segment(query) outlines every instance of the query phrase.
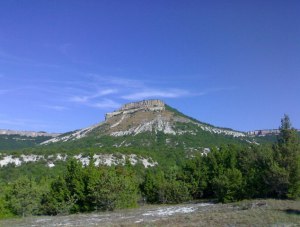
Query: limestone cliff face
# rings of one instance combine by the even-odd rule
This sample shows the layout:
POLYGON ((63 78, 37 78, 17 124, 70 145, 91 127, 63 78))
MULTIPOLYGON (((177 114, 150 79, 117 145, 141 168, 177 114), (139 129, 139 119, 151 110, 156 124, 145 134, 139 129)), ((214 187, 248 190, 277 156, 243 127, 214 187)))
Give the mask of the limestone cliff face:
POLYGON ((163 108, 165 107, 165 103, 163 101, 159 100, 144 100, 142 101, 129 103, 124 105, 120 108, 121 111, 125 111, 125 110, 141 108, 148 109, 159 108, 163 108))
POLYGON ((10 130, 6 130, 0 129, 0 135, 17 135, 31 137, 45 136, 50 137, 55 137, 60 135, 61 134, 55 133, 40 132, 28 131, 24 131, 10 130))
POLYGON ((142 101, 129 103, 122 106, 120 109, 113 112, 109 113, 106 114, 105 119, 107 120, 112 117, 123 114, 127 114, 136 112, 137 111, 161 111, 165 110, 165 104, 163 101, 159 100, 144 100, 142 101))

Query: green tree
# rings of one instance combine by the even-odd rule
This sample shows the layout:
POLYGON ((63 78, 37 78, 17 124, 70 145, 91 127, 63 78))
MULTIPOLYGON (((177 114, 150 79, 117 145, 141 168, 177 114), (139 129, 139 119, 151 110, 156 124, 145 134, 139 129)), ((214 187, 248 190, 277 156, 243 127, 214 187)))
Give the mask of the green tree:
POLYGON ((81 211, 86 211, 87 209, 85 202, 85 190, 84 175, 84 171, 81 162, 80 162, 75 159, 71 159, 67 165, 67 170, 65 175, 64 178, 66 185, 72 199, 74 199, 76 202, 72 208, 70 212, 75 213, 81 211))
POLYGON ((226 169, 223 174, 221 174, 213 179, 212 178, 212 183, 215 194, 220 202, 230 202, 235 201, 241 199, 240 194, 240 192, 243 187, 243 180, 241 172, 237 169, 235 168, 231 168, 233 169, 226 169))
POLYGON ((177 178, 177 171, 173 170, 168 170, 163 171, 159 169, 155 171, 149 170, 146 175, 144 183, 142 185, 142 193, 146 198, 147 202, 152 203, 179 203, 184 201, 188 201, 191 198, 187 184, 189 184, 177 178))
POLYGON ((89 168, 88 175, 89 177, 87 183, 87 198, 91 207, 91 209, 96 210, 103 210, 103 211, 116 209, 121 208, 135 207, 137 205, 138 195, 138 187, 135 174, 129 170, 129 172, 126 167, 101 167, 97 168, 89 168))
POLYGON ((26 216, 36 214, 38 213, 40 203, 41 199, 41 194, 37 187, 36 183, 32 180, 31 180, 26 177, 22 177, 17 180, 11 184, 11 186, 8 192, 6 200, 8 201, 8 205, 10 209, 13 213, 17 215, 26 216))
POLYGON ((203 193, 207 186, 207 182, 208 178, 207 174, 208 170, 206 165, 205 164, 201 155, 198 155, 193 158, 187 160, 180 175, 180 179, 185 182, 191 195, 194 199, 200 199, 203 195, 203 193))
POLYGON ((287 178, 288 183, 287 196, 291 198, 300 198, 300 148, 299 137, 296 130, 292 126, 290 119, 288 115, 284 115, 284 116, 281 120, 281 125, 279 129, 280 131, 278 138, 277 143, 274 147, 274 150, 276 155, 276 159, 279 164, 279 167, 284 168, 287 172, 287 178))
POLYGON ((68 188, 65 180, 63 177, 59 176, 58 178, 51 183, 50 192, 44 195, 42 201, 42 212, 45 214, 51 215, 55 215, 60 214, 65 215, 70 213, 75 204, 76 200, 73 194, 72 196, 68 188))

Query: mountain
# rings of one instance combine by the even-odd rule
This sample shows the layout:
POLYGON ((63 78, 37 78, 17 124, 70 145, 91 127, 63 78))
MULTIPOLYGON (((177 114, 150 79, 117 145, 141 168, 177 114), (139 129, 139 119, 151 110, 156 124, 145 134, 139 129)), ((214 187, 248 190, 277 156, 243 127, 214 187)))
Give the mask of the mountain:
POLYGON ((82 129, 66 133, 41 143, 43 145, 59 144, 60 146, 93 147, 124 147, 147 148, 160 148, 162 147, 177 148, 185 150, 196 150, 203 151, 206 147, 217 146, 226 143, 252 143, 246 133, 237 131, 232 129, 217 127, 197 120, 187 116, 167 105, 162 100, 144 100, 144 101, 129 103, 124 105, 119 109, 113 112, 106 114, 104 122, 82 129))
POLYGON ((33 147, 43 142, 59 135, 61 134, 53 133, 40 132, 28 131, 22 131, 10 130, 0 129, 0 151, 3 150, 9 150, 33 147))
POLYGON ((242 132, 227 128, 218 127, 197 120, 185 115, 177 110, 169 106, 160 100, 144 100, 144 101, 129 103, 124 105, 119 109, 113 112, 106 114, 105 121, 86 128, 62 134, 50 134, 42 132, 25 132, 6 130, 0 131, 0 162, 0 167, 17 166, 23 166, 30 169, 30 166, 38 163, 42 166, 63 168, 65 161, 70 158, 74 158, 81 161, 86 166, 92 157, 95 165, 113 165, 123 163, 124 165, 127 159, 134 165, 140 164, 146 167, 157 165, 172 165, 198 153, 208 153, 212 147, 218 147, 224 144, 243 144, 247 145, 269 142, 276 140, 276 135, 272 134, 267 134, 261 137, 261 133, 250 133, 242 132), (20 148, 27 148, 12 151, 11 153, 11 148, 15 149, 20 148))

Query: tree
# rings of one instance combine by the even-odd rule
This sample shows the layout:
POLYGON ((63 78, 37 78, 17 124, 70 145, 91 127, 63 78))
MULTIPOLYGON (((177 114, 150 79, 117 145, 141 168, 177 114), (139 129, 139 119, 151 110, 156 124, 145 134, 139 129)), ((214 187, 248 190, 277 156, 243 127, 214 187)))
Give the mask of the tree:
POLYGON ((153 171, 149 170, 146 175, 144 183, 142 185, 142 192, 146 198, 147 202, 152 203, 179 203, 184 201, 188 201, 191 197, 189 192, 188 183, 178 179, 177 172, 173 170, 167 171, 163 171, 159 169, 157 171, 153 171))
POLYGON ((220 202, 230 202, 235 201, 240 199, 240 192, 243 187, 243 180, 241 172, 237 169, 235 168, 231 168, 233 169, 226 169, 223 174, 221 174, 213 179, 212 178, 212 183, 215 194, 220 202))
POLYGON ((103 210, 101 211, 111 210, 109 211, 119 208, 123 208, 134 207, 137 205, 138 195, 138 189, 137 184, 136 177, 130 169, 128 171, 126 167, 105 167, 93 168, 89 167, 87 184, 86 186, 87 190, 87 199, 92 210, 103 210))
POLYGON ((274 147, 274 149, 276 156, 276 160, 281 168, 284 168, 287 172, 287 178, 288 186, 287 190, 286 195, 291 198, 300 198, 300 148, 299 137, 296 130, 292 126, 289 116, 285 114, 281 121, 280 132, 278 136, 277 143, 274 147))
POLYGON ((72 159, 68 164, 66 173, 64 177, 65 183, 66 181, 66 186, 73 200, 74 198, 76 202, 72 208, 71 212, 74 213, 81 211, 85 211, 88 209, 85 205, 85 190, 84 177, 84 173, 83 168, 81 162, 78 162, 76 159, 72 159))
POLYGON ((180 175, 180 179, 185 182, 186 186, 187 186, 190 193, 194 200, 195 199, 200 199, 203 195, 204 190, 207 186, 207 167, 205 164, 201 155, 197 155, 191 159, 187 160, 185 165, 184 165, 180 175))
POLYGON ((12 183, 11 187, 7 195, 6 201, 7 200, 8 201, 10 210, 15 214, 17 215, 26 216, 36 214, 38 213, 39 206, 41 198, 41 195, 34 181, 29 179, 26 177, 22 177, 12 183))
POLYGON ((44 195, 42 201, 42 209, 43 213, 50 215, 55 215, 60 214, 65 215, 70 213, 72 208, 75 204, 76 201, 73 194, 72 196, 71 194, 67 187, 65 179, 63 177, 59 176, 56 180, 54 180, 51 184, 50 192, 44 195))

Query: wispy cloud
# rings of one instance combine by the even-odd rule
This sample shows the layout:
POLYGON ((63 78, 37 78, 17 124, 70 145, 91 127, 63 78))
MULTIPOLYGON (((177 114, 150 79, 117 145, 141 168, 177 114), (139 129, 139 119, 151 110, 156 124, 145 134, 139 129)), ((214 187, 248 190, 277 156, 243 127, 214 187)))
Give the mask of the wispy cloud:
POLYGON ((94 94, 86 95, 76 95, 70 98, 70 101, 80 103, 87 103, 91 101, 92 100, 96 99, 100 97, 106 96, 112 94, 116 93, 119 91, 116 89, 104 89, 102 90, 98 90, 93 93, 94 94))
POLYGON ((42 105, 43 108, 49 109, 57 111, 63 111, 68 109, 68 108, 64 106, 54 105, 42 105))
POLYGON ((86 76, 89 82, 90 83, 80 84, 81 88, 76 91, 74 95, 69 98, 69 101, 72 102, 83 105, 98 108, 115 108, 120 106, 119 102, 124 103, 120 100, 138 101, 143 99, 156 98, 162 99, 167 98, 179 98, 191 96, 196 96, 205 95, 207 92, 195 92, 187 90, 177 88, 173 88, 152 84, 142 80, 135 80, 127 78, 121 78, 109 76, 103 76, 95 74, 87 74, 86 76), (105 89, 101 89, 95 85, 99 85, 106 87, 105 89))
POLYGON ((191 95, 191 93, 185 90, 175 89, 168 89, 166 90, 146 90, 141 92, 137 92, 122 96, 123 99, 132 100, 137 100, 151 98, 179 98, 185 96, 191 95))
POLYGON ((218 87, 205 89, 203 92, 206 94, 211 93, 225 91, 229 91, 237 89, 237 87, 235 86, 229 86, 227 87, 218 87))
POLYGON ((86 76, 97 83, 105 85, 114 86, 120 86, 123 88, 140 88, 145 86, 145 82, 144 81, 127 78, 121 77, 110 76, 104 75, 106 76, 95 74, 88 73, 86 76))

